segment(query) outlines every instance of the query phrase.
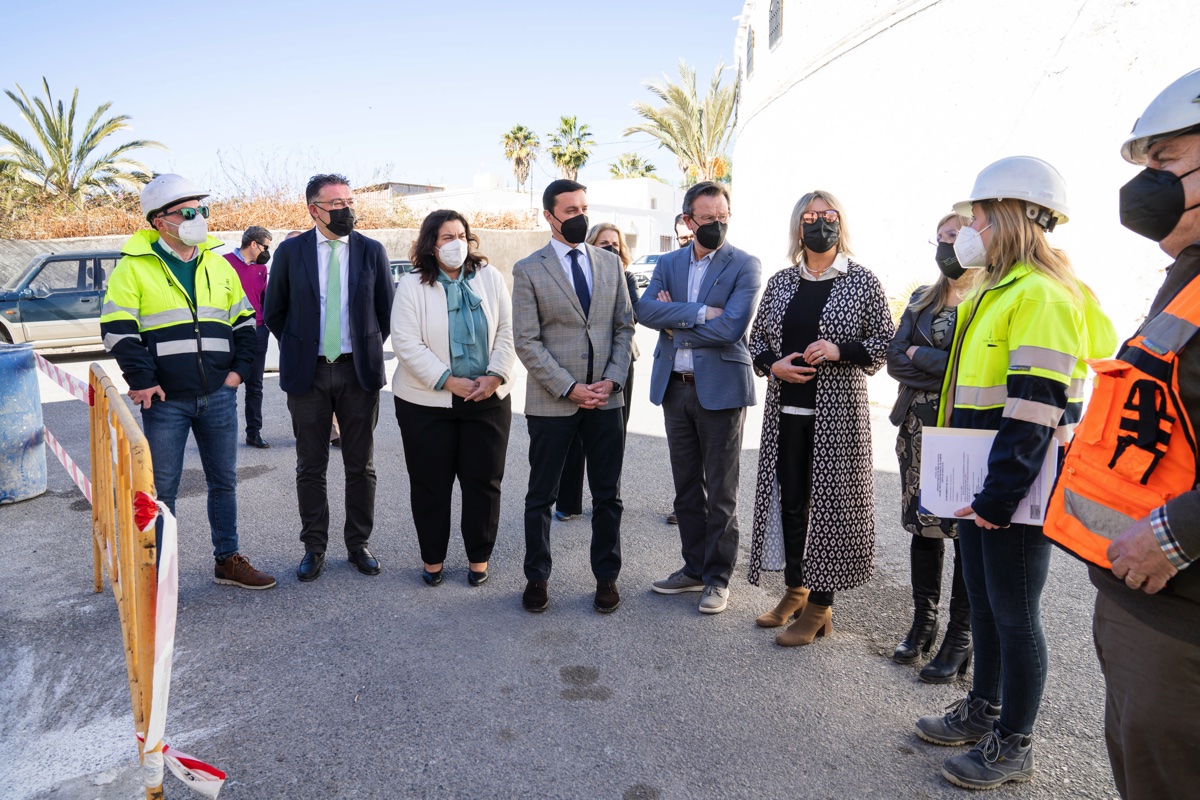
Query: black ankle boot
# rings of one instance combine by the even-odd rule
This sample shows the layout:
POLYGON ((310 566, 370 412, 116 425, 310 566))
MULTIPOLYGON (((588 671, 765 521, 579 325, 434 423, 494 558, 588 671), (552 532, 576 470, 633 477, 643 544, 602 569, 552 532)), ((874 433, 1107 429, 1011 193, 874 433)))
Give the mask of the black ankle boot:
POLYGON ((919 676, 922 681, 934 684, 949 683, 966 674, 972 659, 972 645, 970 625, 970 607, 961 573, 961 562, 956 554, 950 609, 950 620, 941 646, 936 656, 921 671, 919 676))
POLYGON ((914 609, 913 623, 905 638, 895 649, 892 659, 898 663, 907 664, 913 662, 923 653, 928 653, 932 648, 936 636, 943 556, 942 551, 912 548, 910 552, 911 580, 913 589, 914 609))

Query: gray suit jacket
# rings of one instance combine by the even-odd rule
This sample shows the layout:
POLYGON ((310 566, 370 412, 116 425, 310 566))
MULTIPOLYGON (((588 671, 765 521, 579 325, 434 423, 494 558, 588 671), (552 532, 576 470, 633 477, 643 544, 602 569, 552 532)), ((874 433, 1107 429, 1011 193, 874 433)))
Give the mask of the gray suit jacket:
MULTIPOLYGON (((579 407, 563 396, 573 383, 587 383, 589 341, 593 352, 593 382, 608 379, 620 384, 626 380, 631 358, 631 347, 634 330, 632 307, 620 261, 614 254, 585 244, 592 267, 593 283, 589 315, 585 317, 572 283, 568 279, 553 247, 548 243, 542 249, 517 262, 513 269, 513 334, 517 355, 528 370, 525 414, 539 416, 571 416, 579 407)), ((620 408, 624 400, 620 393, 613 393, 604 409, 620 408)))
POLYGON ((761 281, 761 265, 758 259, 726 242, 715 254, 706 271, 695 303, 687 301, 691 249, 683 248, 661 256, 656 264, 652 279, 642 294, 638 307, 638 322, 661 331, 655 352, 650 391, 651 402, 661 405, 673 369, 677 347, 692 349, 696 391, 702 407, 711 411, 751 406, 756 404, 751 359, 747 345, 747 333, 761 281), (699 309, 704 305, 722 308, 723 313, 701 325, 695 324, 699 309), (658 292, 665 289, 670 293, 673 302, 665 303, 657 299, 658 292))

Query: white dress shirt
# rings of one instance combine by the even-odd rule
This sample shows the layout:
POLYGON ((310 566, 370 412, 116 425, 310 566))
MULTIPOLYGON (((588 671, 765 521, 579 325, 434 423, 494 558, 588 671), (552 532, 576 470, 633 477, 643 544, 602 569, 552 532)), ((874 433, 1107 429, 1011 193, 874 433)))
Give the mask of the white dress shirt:
MULTIPOLYGON (((688 250, 690 259, 688 277, 688 296, 683 302, 694 303, 698 301, 698 296, 706 271, 719 249, 711 252, 697 262, 695 258, 695 249, 692 245, 688 250)), ((679 372, 690 373, 694 371, 694 360, 691 348, 679 347, 675 351, 674 371, 679 372)), ((706 324, 707 308, 706 304, 699 309, 695 324, 702 325, 706 324)))
POLYGON ((586 246, 582 243, 572 246, 552 237, 551 244, 555 251, 565 272, 569 285, 574 286, 574 279, 572 269, 572 261, 568 254, 573 249, 580 253, 579 261, 590 295, 593 290, 593 280, 590 260, 586 246))
MULTIPOLYGON (((332 240, 340 243, 338 250, 340 281, 340 300, 341 354, 352 353, 352 348, 349 320, 349 288, 348 284, 350 259, 349 254, 349 236, 332 240)), ((326 296, 328 281, 328 269, 331 252, 330 240, 325 237, 318 228, 314 228, 317 242, 317 261, 321 306, 319 325, 320 341, 323 342, 326 318, 326 296)))

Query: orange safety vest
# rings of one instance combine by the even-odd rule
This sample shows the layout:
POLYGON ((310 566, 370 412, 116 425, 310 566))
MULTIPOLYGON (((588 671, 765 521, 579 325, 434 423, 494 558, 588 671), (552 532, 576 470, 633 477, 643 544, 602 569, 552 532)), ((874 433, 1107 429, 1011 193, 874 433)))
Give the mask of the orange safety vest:
POLYGON ((1196 487, 1196 441, 1193 427, 1179 398, 1178 354, 1200 329, 1200 280, 1193 280, 1113 358, 1088 361, 1096 374, 1093 396, 1069 447, 1050 502, 1044 527, 1044 535, 1076 556, 1106 568, 1112 568, 1106 552, 1112 540, 1171 499, 1196 487))

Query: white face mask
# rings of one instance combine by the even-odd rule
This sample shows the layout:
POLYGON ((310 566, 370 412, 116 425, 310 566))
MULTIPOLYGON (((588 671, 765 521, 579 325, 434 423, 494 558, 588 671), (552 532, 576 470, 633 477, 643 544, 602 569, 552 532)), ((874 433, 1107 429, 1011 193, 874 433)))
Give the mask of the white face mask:
POLYGON ((438 251, 438 258, 445 267, 449 269, 457 269, 461 267, 465 261, 468 253, 468 242, 462 239, 455 239, 440 247, 438 251))
POLYGON ((198 214, 192 220, 184 221, 178 225, 176 233, 177 237, 185 244, 190 245, 197 245, 202 244, 207 241, 208 235, 207 221, 202 215, 198 214))
MULTIPOLYGON (((981 235, 982 231, 977 231, 969 227, 964 227, 959 232, 954 245, 954 252, 962 268, 972 269, 987 267, 986 254, 986 248, 981 235)), ((990 223, 983 230, 985 231, 991 227, 990 223)))

